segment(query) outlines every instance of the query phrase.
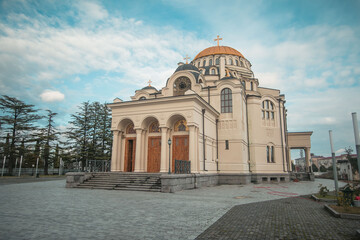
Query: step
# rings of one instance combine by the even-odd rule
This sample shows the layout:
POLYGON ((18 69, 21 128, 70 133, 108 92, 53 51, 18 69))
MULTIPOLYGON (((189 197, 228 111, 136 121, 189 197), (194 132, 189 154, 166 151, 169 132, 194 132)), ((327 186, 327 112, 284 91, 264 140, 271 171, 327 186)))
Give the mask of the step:
POLYGON ((116 184, 120 183, 129 184, 161 184, 161 182, 155 181, 122 181, 116 180, 112 181, 100 180, 94 180, 92 181, 87 181, 85 182, 98 183, 111 183, 116 184))
POLYGON ((156 185, 152 184, 145 184, 133 185, 125 184, 117 183, 119 184, 103 183, 84 183, 79 186, 126 186, 133 187, 131 186, 136 187, 161 187, 161 185, 160 184, 156 185))
POLYGON ((143 189, 141 188, 137 189, 133 189, 118 187, 116 187, 112 190, 118 190, 133 191, 140 191, 155 192, 161 192, 161 188, 157 189, 143 189))
POLYGON ((160 178, 161 174, 136 173, 95 173, 92 177, 83 183, 78 186, 78 188, 89 189, 96 189, 117 190, 140 191, 161 192, 161 180, 160 178))
POLYGON ((156 192, 160 192, 161 190, 161 188, 134 188, 122 187, 118 187, 110 186, 112 187, 100 186, 86 186, 80 185, 76 187, 78 188, 87 189, 95 189, 112 190, 119 190, 136 191, 141 191, 156 192))

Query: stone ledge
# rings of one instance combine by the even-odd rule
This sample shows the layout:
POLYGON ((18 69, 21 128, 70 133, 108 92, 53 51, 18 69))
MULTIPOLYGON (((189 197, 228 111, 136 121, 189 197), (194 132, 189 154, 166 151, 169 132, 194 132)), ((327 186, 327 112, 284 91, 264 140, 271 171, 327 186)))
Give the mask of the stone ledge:
POLYGON ((322 199, 315 196, 316 195, 311 195, 311 198, 318 202, 322 202, 335 203, 338 201, 335 199, 331 200, 333 199, 322 199))
POLYGON ((339 213, 335 210, 330 207, 330 206, 326 204, 325 203, 324 208, 331 213, 334 217, 346 219, 360 220, 360 215, 352 214, 343 213, 339 213))
POLYGON ((70 173, 66 173, 66 187, 68 188, 72 188, 76 187, 85 181, 91 178, 93 175, 92 173, 80 172, 68 172, 70 173))

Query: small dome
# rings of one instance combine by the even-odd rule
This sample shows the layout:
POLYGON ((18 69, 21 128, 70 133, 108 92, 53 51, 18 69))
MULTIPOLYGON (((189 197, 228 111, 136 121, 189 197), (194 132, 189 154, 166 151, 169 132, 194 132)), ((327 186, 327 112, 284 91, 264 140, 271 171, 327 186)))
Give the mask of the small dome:
POLYGON ((205 49, 196 55, 196 56, 193 60, 193 61, 199 58, 211 55, 223 54, 239 56, 244 58, 244 56, 238 51, 233 48, 225 46, 214 46, 205 49))
POLYGON ((142 90, 153 89, 157 91, 157 89, 155 87, 151 86, 147 86, 143 88, 142 89, 142 90))
POLYGON ((191 64, 183 64, 179 66, 175 71, 176 72, 186 70, 191 70, 199 72, 199 69, 193 65, 191 64))

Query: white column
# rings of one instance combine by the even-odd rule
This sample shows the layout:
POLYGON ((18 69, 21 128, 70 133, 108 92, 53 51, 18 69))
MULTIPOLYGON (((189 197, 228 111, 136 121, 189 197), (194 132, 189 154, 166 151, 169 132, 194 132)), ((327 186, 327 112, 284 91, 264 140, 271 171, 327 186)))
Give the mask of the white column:
POLYGON ((135 165, 134 172, 141 172, 141 157, 142 139, 142 129, 136 129, 136 144, 135 161, 135 165))
POLYGON ((111 171, 116 171, 118 170, 117 166, 118 146, 118 139, 119 131, 117 130, 113 130, 113 144, 112 148, 111 163, 111 171))
POLYGON ((146 147, 147 143, 146 145, 147 139, 148 141, 147 135, 145 130, 143 130, 142 133, 142 141, 141 158, 140 171, 143 172, 147 172, 147 167, 146 169, 147 163, 146 164, 147 159, 147 151, 148 149, 146 147))
POLYGON ((291 154, 291 148, 288 147, 287 150, 288 162, 289 160, 288 165, 288 171, 291 172, 293 171, 292 167, 291 154))
POLYGON ((196 127, 194 126, 188 126, 189 130, 189 159, 191 163, 191 172, 193 173, 197 173, 197 162, 198 158, 196 156, 197 152, 196 141, 196 127))
POLYGON ((167 152, 169 147, 167 141, 168 141, 167 136, 167 127, 161 127, 161 159, 160 168, 160 172, 168 172, 168 163, 167 152))
POLYGON ((117 149, 118 149, 117 153, 116 164, 116 171, 121 171, 123 165, 122 158, 123 157, 121 157, 123 153, 122 152, 122 133, 123 132, 119 131, 118 136, 117 149))

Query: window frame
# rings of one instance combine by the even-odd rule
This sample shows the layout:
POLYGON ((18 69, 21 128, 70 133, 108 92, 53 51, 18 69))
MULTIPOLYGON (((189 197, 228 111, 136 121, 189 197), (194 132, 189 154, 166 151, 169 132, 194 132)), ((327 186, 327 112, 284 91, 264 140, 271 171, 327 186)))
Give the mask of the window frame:
POLYGON ((270 100, 266 99, 262 101, 262 119, 265 120, 275 120, 275 104, 270 100))
POLYGON ((231 113, 233 112, 232 99, 232 90, 229 88, 225 88, 221 90, 220 98, 221 102, 220 100, 221 113, 231 113))

